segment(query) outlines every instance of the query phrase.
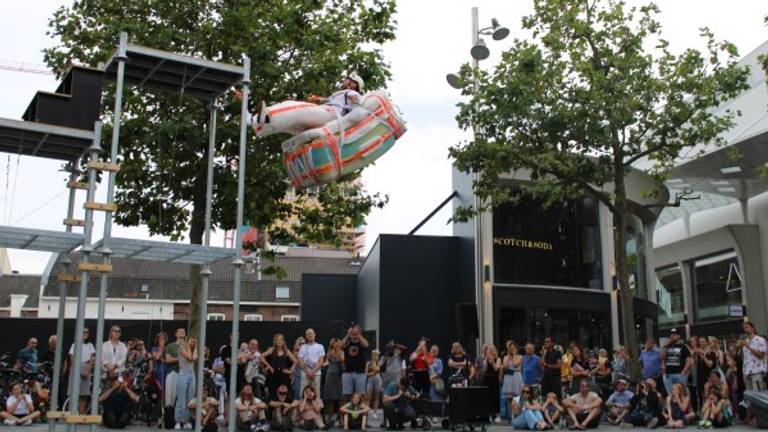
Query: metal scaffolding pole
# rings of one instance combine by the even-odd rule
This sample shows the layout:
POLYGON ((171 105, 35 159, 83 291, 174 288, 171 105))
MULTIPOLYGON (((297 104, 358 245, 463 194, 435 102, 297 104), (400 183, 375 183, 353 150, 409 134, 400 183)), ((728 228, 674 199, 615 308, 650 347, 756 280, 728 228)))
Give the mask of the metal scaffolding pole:
MULTIPOLYGON (((82 270, 81 275, 81 282, 78 297, 74 342, 73 363, 71 372, 70 415, 79 415, 78 408, 80 394, 79 379, 83 371, 81 361, 83 345, 83 336, 89 274, 87 270, 82 270)), ((82 256, 81 263, 88 263, 92 252, 93 209, 85 208, 85 223, 83 245, 81 249, 82 256)), ((94 135, 92 144, 89 150, 89 160, 97 160, 101 149, 100 139, 101 135, 101 122, 96 122, 94 126, 94 135)), ((87 201, 92 202, 95 196, 97 172, 95 168, 89 168, 87 201)))
POLYGON ((244 262, 242 258, 242 232, 244 205, 244 188, 246 164, 246 151, 248 104, 250 88, 250 60, 247 56, 243 56, 243 71, 239 150, 238 173, 238 187, 235 252, 234 267, 233 308, 232 321, 231 364, 229 382, 229 401, 228 432, 234 432, 236 413, 235 403, 236 395, 237 358, 239 339, 240 300, 242 269, 244 262))
MULTIPOLYGON (((108 273, 103 271, 100 275, 100 284, 97 323, 96 358, 96 362, 91 403, 91 415, 98 415, 99 405, 98 397, 101 391, 102 353, 102 347, 104 339, 104 326, 106 293, 108 285, 108 273)), ((127 33, 121 32, 118 53, 118 66, 113 117, 113 126, 111 139, 110 158, 109 162, 117 163, 120 130, 122 111, 122 104, 124 81, 124 73, 126 57, 127 39, 127 33)), ((113 212, 108 210, 105 214, 104 227, 101 246, 98 252, 103 256, 102 264, 107 265, 111 264, 111 256, 112 252, 109 246, 112 228, 113 212)), ((114 204, 114 195, 116 171, 110 170, 108 176, 106 204, 114 204)))
MULTIPOLYGON (((55 412, 62 408, 58 406, 59 394, 59 390, 61 382, 62 357, 64 330, 64 324, 66 303, 67 287, 67 282, 59 281, 59 292, 58 313, 56 331, 56 349, 54 355, 54 362, 50 406, 50 411, 55 412)), ((77 188, 71 187, 69 193, 67 213, 67 219, 72 219, 74 215, 74 208, 77 188)), ((65 254, 61 260, 64 274, 70 274, 71 260, 68 254, 65 254)), ((72 161, 72 170, 70 173, 70 182, 75 182, 77 179, 77 166, 78 160, 72 161)), ((48 420, 48 430, 51 432, 55 429, 55 421, 48 420)), ((65 228, 66 232, 72 232, 72 226, 67 224, 65 228)))
MULTIPOLYGON (((210 263, 205 263, 201 271, 202 279, 202 291, 201 296, 202 302, 199 317, 200 329, 199 340, 197 345, 198 349, 197 376, 195 420, 195 431, 200 432, 202 428, 203 387, 204 379, 204 368, 207 325, 207 307, 209 288, 209 279, 211 274, 210 263)), ((217 106, 215 99, 210 106, 209 137, 207 168, 206 201, 204 235, 204 246, 210 246, 212 219, 213 167, 213 162, 215 151, 217 106)))

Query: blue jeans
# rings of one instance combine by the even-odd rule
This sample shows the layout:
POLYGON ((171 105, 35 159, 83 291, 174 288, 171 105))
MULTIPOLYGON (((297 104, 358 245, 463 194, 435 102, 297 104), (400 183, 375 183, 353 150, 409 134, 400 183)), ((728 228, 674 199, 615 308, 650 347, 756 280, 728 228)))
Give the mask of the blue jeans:
POLYGON ((516 429, 523 429, 536 430, 536 426, 539 422, 543 421, 543 416, 541 412, 536 410, 527 410, 522 411, 520 415, 513 418, 512 422, 512 426, 516 429))
POLYGON ((195 388, 195 376, 193 370, 182 370, 178 374, 176 386, 176 398, 174 414, 175 414, 175 421, 179 423, 189 423, 191 415, 187 404, 194 398, 195 388))
POLYGON ((671 388, 675 383, 680 383, 687 388, 688 382, 688 376, 681 374, 664 374, 664 385, 668 395, 672 394, 671 393, 671 388))

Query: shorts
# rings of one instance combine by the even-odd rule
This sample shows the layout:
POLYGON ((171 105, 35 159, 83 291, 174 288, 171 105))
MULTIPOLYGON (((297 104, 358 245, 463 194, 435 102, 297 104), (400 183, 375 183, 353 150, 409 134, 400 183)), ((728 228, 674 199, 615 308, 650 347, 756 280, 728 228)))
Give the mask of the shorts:
POLYGON ((753 374, 745 375, 744 378, 745 386, 746 390, 751 391, 761 391, 766 390, 766 385, 765 374, 761 373, 755 373, 753 374))
POLYGON ((366 390, 366 381, 367 377, 365 373, 346 372, 342 374, 342 392, 345 397, 354 394, 364 394, 366 390))
POLYGON ((366 387, 367 392, 371 392, 380 393, 382 389, 382 383, 381 379, 379 375, 376 375, 368 377, 366 387))
MULTIPOLYGON (((592 429, 596 428, 599 426, 601 417, 602 416, 598 415, 587 425, 587 428, 592 429)), ((584 421, 589 416, 589 412, 580 412, 576 414, 577 421, 580 423, 584 421)))

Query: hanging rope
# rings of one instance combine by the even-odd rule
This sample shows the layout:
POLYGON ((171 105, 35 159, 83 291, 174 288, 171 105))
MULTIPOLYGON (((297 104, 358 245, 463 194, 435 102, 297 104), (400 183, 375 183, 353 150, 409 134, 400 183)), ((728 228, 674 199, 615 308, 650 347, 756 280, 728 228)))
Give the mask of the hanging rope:
POLYGON ((8 213, 6 220, 10 221, 13 215, 13 210, 15 202, 15 196, 17 188, 17 183, 19 172, 20 162, 20 158, 21 154, 19 153, 17 156, 16 166, 14 176, 13 185, 11 191, 11 196, 9 208, 8 213))

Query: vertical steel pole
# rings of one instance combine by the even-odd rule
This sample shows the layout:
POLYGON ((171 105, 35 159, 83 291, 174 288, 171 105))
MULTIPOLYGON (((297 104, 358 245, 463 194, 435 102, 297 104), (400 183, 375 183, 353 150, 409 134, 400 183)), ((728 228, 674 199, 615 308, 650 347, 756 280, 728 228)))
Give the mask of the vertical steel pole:
MULTIPOLYGON (((71 372, 70 413, 75 416, 79 413, 78 408, 80 393, 79 381, 82 370, 81 357, 83 346, 83 336, 89 274, 85 269, 81 274, 81 282, 78 297, 74 342, 73 363, 71 372)), ((93 209, 85 209, 85 224, 83 245, 81 249, 81 263, 88 263, 92 252, 93 209)), ((94 133, 93 142, 89 150, 91 160, 97 160, 101 149, 100 139, 101 135, 101 122, 96 122, 94 126, 94 133)), ((97 172, 95 168, 89 168, 87 202, 93 201, 95 196, 97 172)))
MULTIPOLYGON (((117 58, 118 64, 116 81, 115 100, 110 152, 110 163, 117 163, 120 130, 122 111, 122 104, 127 43, 127 33, 121 31, 117 58)), ((100 274, 100 285, 97 318, 96 365, 94 372, 94 377, 91 406, 91 415, 97 415, 99 404, 98 398, 101 388, 101 381, 102 347, 104 339, 104 325, 106 294, 108 286, 108 275, 105 271, 100 274)), ((103 258, 102 264, 111 264, 111 256, 112 252, 109 246, 111 234, 113 215, 112 211, 106 211, 102 241, 102 245, 99 251, 103 258)), ((114 194, 116 171, 109 171, 108 178, 106 203, 114 204, 114 194)))
MULTIPOLYGON (((197 376, 195 422, 195 431, 200 432, 202 429, 202 415, 203 395, 204 373, 204 353, 206 344, 207 330, 207 305, 209 290, 209 279, 211 274, 210 263, 205 263, 201 271, 202 279, 202 291, 201 296, 202 302, 199 315, 200 329, 198 344, 198 355, 197 376)), ((217 108, 215 99, 210 106, 209 135, 209 141, 207 167, 206 199, 204 235, 204 246, 210 246, 212 219, 213 170, 214 166, 213 162, 215 153, 216 127, 217 108)))
MULTIPOLYGON (((479 335, 476 344, 476 351, 479 355, 481 344, 485 342, 485 308, 483 286, 483 238, 482 231, 483 227, 481 222, 482 214, 478 212, 474 217, 475 229, 475 291, 477 307, 477 314, 479 335)), ((471 47, 475 46, 478 40, 479 32, 479 16, 478 7, 472 7, 471 12, 471 47)), ((472 58, 472 63, 474 98, 479 94, 479 60, 472 58)), ((481 207, 481 203, 475 191, 473 194, 475 198, 474 203, 476 211, 481 207)), ((477 184, 479 180, 479 176, 477 172, 473 173, 474 188, 477 184)), ((476 114, 478 109, 477 100, 476 99, 474 107, 476 114)), ((473 120, 473 132, 476 136, 474 129, 476 126, 473 120)))
POLYGON ((238 173, 238 192, 236 225, 235 258, 233 262, 234 268, 234 283, 232 325, 231 364, 229 382, 229 401, 228 432, 234 432, 236 411, 234 402, 236 398, 237 357, 239 342, 239 336, 240 300, 242 269, 244 262, 242 258, 242 232, 244 204, 244 188, 246 164, 246 150, 247 128, 246 119, 248 115, 248 103, 250 88, 250 58, 243 56, 243 71, 239 150, 238 173))
MULTIPOLYGON (((61 380, 62 356, 64 329, 64 324, 66 303, 67 287, 67 282, 61 281, 59 284, 59 292, 58 313, 56 331, 56 349, 54 353, 54 363, 50 404, 50 411, 57 411, 62 407, 58 407, 59 391, 61 380)), ((67 218, 71 219, 74 215, 74 207, 76 199, 76 188, 70 186, 67 213, 67 218)), ((70 274, 71 260, 68 254, 65 254, 61 260, 64 274, 70 274)), ((72 162, 72 170, 70 174, 70 181, 73 182, 77 180, 77 168, 78 159, 72 162)), ((55 429, 55 422, 49 420, 47 429, 51 432, 55 429)), ((66 225, 65 232, 72 232, 72 225, 66 225)))

